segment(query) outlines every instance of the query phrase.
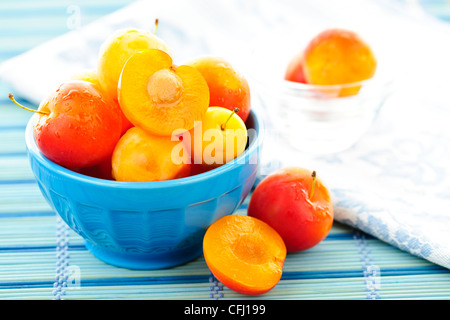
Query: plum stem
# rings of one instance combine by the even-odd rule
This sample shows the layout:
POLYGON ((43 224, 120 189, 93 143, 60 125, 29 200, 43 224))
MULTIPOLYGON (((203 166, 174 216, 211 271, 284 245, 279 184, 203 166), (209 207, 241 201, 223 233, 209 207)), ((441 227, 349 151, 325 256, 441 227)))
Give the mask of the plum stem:
POLYGON ((311 175, 313 179, 311 191, 309 198, 311 200, 314 194, 315 189, 316 175, 316 171, 313 171, 311 175))
POLYGON ((23 109, 36 113, 47 115, 49 115, 49 113, 40 110, 36 110, 28 108, 18 103, 15 99, 13 94, 11 93, 10 92, 8 96, 11 101, 15 103, 15 104, 23 109))
POLYGON ((155 20, 155 24, 154 33, 153 31, 154 35, 156 35, 158 27, 159 21, 159 20, 157 17, 155 20))
POLYGON ((234 108, 232 112, 227 119, 221 126, 221 130, 224 131, 226 127, 226 125, 231 118, 234 114, 239 112, 240 110, 240 109, 236 107, 237 108, 234 108))

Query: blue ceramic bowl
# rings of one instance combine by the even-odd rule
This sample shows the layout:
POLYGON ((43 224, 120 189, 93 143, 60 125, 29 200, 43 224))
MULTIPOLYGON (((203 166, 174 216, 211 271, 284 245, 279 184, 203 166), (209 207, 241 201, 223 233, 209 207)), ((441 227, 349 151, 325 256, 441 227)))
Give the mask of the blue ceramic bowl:
POLYGON ((64 168, 47 159, 39 150, 34 139, 32 118, 26 127, 26 143, 32 170, 42 193, 49 204, 74 231, 85 239, 86 246, 94 256, 107 263, 117 266, 132 269, 159 269, 177 266, 199 257, 202 253, 202 241, 207 228, 219 218, 233 213, 243 202, 253 187, 257 173, 262 137, 262 124, 253 110, 246 123, 249 130, 254 129, 256 136, 249 144, 245 152, 233 161, 213 170, 190 177, 168 181, 148 182, 124 182, 104 180, 83 175, 64 168))

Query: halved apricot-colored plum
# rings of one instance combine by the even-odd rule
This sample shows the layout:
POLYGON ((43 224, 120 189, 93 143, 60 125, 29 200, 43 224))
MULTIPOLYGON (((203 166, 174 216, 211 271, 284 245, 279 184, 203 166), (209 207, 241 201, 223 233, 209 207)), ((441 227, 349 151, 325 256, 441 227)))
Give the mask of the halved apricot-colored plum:
POLYGON ((175 66, 170 55, 160 50, 150 49, 135 53, 126 63, 121 74, 119 85, 119 103, 127 118, 135 125, 152 134, 159 135, 172 135, 175 130, 186 131, 192 129, 195 121, 200 121, 208 109, 209 103, 209 91, 207 83, 199 71, 194 68, 185 65, 175 66))
POLYGON ((205 260, 210 270, 219 281, 230 289, 243 294, 256 295, 265 293, 272 289, 280 280, 287 251, 283 240, 275 230, 263 221, 249 216, 233 214, 225 216, 216 221, 208 228, 203 241, 203 251, 205 260))
POLYGON ((190 163, 188 150, 180 150, 179 146, 183 146, 177 141, 172 141, 171 137, 151 135, 138 127, 132 127, 121 137, 114 150, 112 157, 112 174, 114 179, 118 181, 139 182, 143 182, 169 180, 188 176, 190 168, 189 163, 190 163))

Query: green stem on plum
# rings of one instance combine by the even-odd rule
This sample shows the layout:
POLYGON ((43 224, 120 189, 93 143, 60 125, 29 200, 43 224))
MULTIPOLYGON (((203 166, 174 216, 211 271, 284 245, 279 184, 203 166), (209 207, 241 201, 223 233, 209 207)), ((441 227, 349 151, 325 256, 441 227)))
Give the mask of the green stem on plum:
POLYGON ((155 28, 153 34, 156 35, 158 27, 159 21, 159 20, 157 17, 155 20, 155 28))
POLYGON ((226 127, 226 125, 231 118, 234 114, 239 112, 240 110, 240 109, 236 107, 237 108, 234 108, 232 112, 225 122, 221 125, 221 130, 224 131, 226 127))
POLYGON ((11 101, 15 103, 15 104, 23 109, 36 113, 47 115, 49 115, 49 113, 44 111, 31 109, 24 106, 18 103, 15 99, 13 94, 11 93, 10 92, 8 96, 11 101))
POLYGON ((311 200, 314 194, 315 189, 316 175, 316 171, 313 171, 311 175, 313 179, 311 191, 309 198, 311 200))

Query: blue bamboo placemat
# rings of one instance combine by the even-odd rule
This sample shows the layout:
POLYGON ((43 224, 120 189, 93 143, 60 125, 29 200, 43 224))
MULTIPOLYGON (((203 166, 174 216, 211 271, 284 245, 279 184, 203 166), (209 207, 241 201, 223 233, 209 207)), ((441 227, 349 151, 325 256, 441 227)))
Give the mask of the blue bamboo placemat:
MULTIPOLYGON (((450 299, 450 270, 446 269, 393 247, 360 231, 336 222, 328 237, 320 244, 305 252, 288 255, 281 281, 273 290, 262 296, 246 296, 233 292, 217 281, 209 271, 202 257, 182 266, 166 270, 144 271, 135 271, 110 266, 97 259, 86 250, 83 240, 63 223, 45 201, 40 192, 29 167, 24 143, 24 128, 31 115, 12 104, 7 98, 10 88, 0 82, 0 229, 0 299, 214 299, 428 299, 450 299)), ((78 23, 85 24, 124 6, 132 2, 127 0, 92 1, 41 1, 22 0, 0 3, 0 62, 26 51, 43 42, 66 32, 78 23), (75 19, 77 10, 82 10, 81 21, 75 19)), ((245 214, 249 198, 236 213, 245 214)))

